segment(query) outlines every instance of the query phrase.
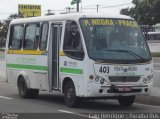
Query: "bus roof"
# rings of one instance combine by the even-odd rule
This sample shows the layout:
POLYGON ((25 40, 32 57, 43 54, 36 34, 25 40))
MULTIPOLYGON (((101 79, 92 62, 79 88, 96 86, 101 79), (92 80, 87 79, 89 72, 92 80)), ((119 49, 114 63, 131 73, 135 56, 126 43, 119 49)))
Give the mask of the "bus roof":
POLYGON ((80 18, 110 18, 125 19, 132 19, 132 20, 134 19, 128 16, 123 15, 119 15, 107 14, 93 13, 95 14, 91 13, 70 13, 68 14, 63 14, 55 15, 45 16, 37 17, 23 18, 15 19, 11 21, 11 24, 18 24, 23 23, 34 22, 49 21, 53 21, 51 20, 58 21, 73 20, 78 20, 80 18))

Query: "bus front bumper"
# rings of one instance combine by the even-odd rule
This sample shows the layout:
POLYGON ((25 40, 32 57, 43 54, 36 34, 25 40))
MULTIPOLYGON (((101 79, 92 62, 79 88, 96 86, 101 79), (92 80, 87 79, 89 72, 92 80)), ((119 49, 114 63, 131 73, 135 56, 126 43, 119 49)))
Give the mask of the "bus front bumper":
POLYGON ((110 97, 125 96, 129 96, 144 95, 150 95, 152 84, 153 83, 151 83, 144 85, 116 85, 104 86, 100 86, 96 84, 91 83, 93 84, 92 85, 88 85, 87 96, 85 97, 110 97))

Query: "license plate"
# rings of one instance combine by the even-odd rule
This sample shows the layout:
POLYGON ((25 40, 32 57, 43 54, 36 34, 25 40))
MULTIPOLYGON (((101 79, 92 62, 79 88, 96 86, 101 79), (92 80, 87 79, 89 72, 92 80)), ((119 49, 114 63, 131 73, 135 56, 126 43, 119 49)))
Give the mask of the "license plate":
POLYGON ((120 87, 119 86, 118 91, 122 92, 126 92, 131 91, 131 88, 129 87, 120 87))

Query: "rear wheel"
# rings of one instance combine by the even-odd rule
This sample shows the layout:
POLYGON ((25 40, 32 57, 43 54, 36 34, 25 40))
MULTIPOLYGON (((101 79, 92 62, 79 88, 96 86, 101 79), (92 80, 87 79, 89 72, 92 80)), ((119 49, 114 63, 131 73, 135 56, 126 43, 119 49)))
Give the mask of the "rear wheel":
POLYGON ((124 106, 128 106, 128 107, 132 105, 133 104, 135 100, 135 96, 122 96, 124 97, 120 97, 119 96, 118 101, 120 104, 120 105, 124 106))
POLYGON ((64 96, 65 104, 70 107, 76 107, 80 101, 78 97, 76 96, 75 92, 75 88, 73 82, 69 81, 71 82, 69 82, 66 84, 64 90, 65 88, 64 92, 64 96))
POLYGON ((20 77, 18 81, 18 88, 19 94, 21 98, 34 98, 38 97, 39 91, 40 90, 34 89, 28 89, 26 83, 25 79, 22 77, 20 77))

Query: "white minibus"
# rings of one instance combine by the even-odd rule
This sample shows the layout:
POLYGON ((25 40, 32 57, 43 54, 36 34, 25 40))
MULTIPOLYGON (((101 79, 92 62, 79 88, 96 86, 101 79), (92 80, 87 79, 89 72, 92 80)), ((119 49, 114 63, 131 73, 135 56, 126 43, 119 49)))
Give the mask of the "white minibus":
POLYGON ((7 78, 9 83, 17 84, 20 97, 25 98, 36 98, 40 91, 45 91, 52 92, 56 91, 64 94, 64 100, 66 105, 70 107, 74 107, 78 105, 81 100, 88 99, 117 99, 122 106, 130 106, 134 103, 136 95, 148 95, 151 89, 153 80, 153 68, 151 55, 147 44, 135 20, 127 16, 110 14, 112 15, 98 14, 76 13, 72 13, 70 14, 64 14, 49 16, 29 18, 25 18, 13 20, 10 24, 6 46, 6 62, 7 78))

